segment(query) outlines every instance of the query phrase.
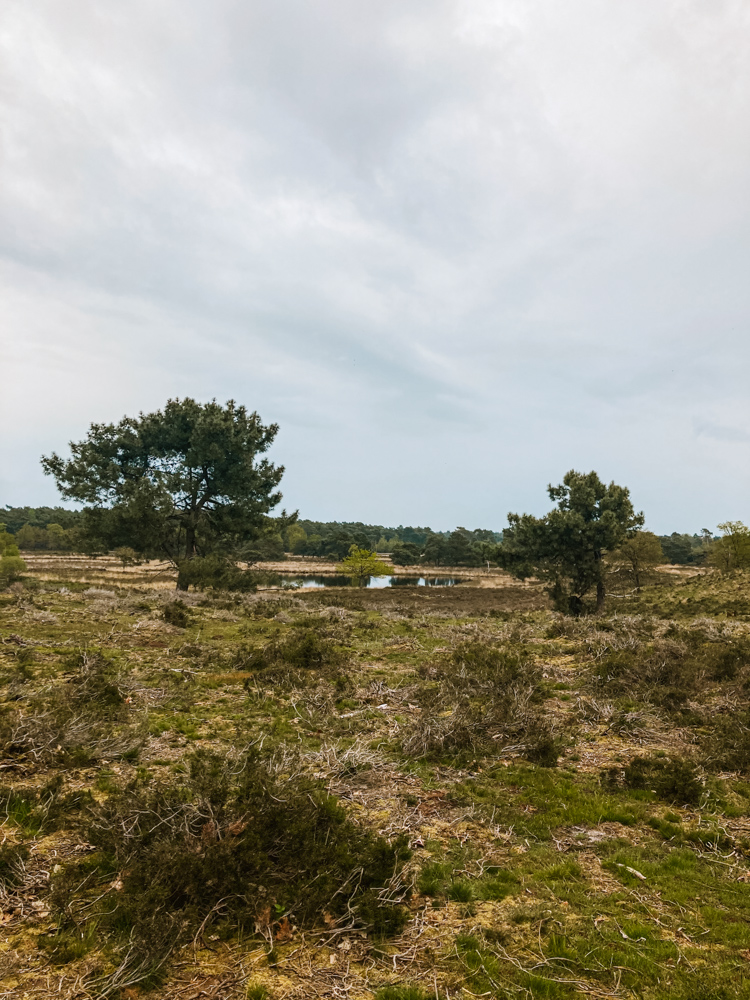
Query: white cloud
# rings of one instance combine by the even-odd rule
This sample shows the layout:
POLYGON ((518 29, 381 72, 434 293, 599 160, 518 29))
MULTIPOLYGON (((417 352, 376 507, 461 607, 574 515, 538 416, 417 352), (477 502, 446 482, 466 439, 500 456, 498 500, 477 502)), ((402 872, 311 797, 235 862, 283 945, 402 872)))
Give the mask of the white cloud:
POLYGON ((4 313, 3 444, 0 502, 42 502, 54 494, 37 467, 37 456, 85 433, 88 423, 158 406, 170 395, 237 397, 283 427, 275 452, 287 466, 287 499, 310 516, 501 526, 508 508, 544 508, 544 485, 575 465, 630 484, 654 527, 687 529, 740 513, 748 488, 746 383, 750 350, 749 215, 750 9, 740 0, 523 1, 383 0, 265 3, 216 1, 8 0, 0 24, 0 284, 4 313))

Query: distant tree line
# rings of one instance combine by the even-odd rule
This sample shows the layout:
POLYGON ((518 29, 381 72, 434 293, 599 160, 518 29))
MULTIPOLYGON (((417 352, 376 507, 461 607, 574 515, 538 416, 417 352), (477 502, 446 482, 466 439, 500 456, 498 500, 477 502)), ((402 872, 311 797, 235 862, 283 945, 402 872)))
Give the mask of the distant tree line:
POLYGON ((705 562, 712 542, 714 538, 711 532, 706 528, 699 534, 682 534, 674 532, 670 535, 664 535, 658 536, 664 555, 664 562, 675 565, 699 565, 705 562))
MULTIPOLYGON (((486 563, 497 564, 496 554, 491 550, 502 541, 503 533, 485 529, 456 528, 453 532, 439 532, 427 527, 373 525, 360 522, 321 522, 302 518, 290 524, 282 524, 275 517, 270 519, 248 548, 247 555, 252 561, 282 560, 286 554, 321 557, 334 561, 344 559, 353 544, 361 548, 388 554, 397 565, 425 564, 430 565, 480 566, 486 563)), ((15 536, 14 541, 20 550, 79 551, 103 551, 103 546, 86 537, 84 512, 58 506, 20 507, 6 506, 0 513, 8 533, 15 536)), ((664 563, 675 565, 699 565, 726 562, 720 558, 721 541, 706 528, 699 534, 676 533, 656 536, 660 542, 664 563)), ((132 546, 132 537, 126 541, 132 546)))
POLYGON ((51 507, 47 506, 33 507, 15 507, 8 505, 0 510, 0 516, 6 527, 7 532, 15 535, 23 527, 45 528, 49 525, 54 523, 65 529, 72 529, 80 526, 83 516, 81 511, 73 510, 59 506, 51 507))
POLYGON ((391 556, 392 561, 398 565, 426 564, 431 565, 479 566, 487 561, 496 562, 496 548, 503 534, 486 529, 469 530, 460 526, 451 532, 438 532, 426 527, 368 525, 360 522, 321 522, 299 520, 287 527, 280 541, 287 552, 304 556, 316 556, 334 560, 344 559, 352 545, 391 556))
POLYGON ((6 506, 0 513, 0 518, 4 522, 6 531, 14 537, 14 544, 23 551, 39 550, 62 551, 75 551, 81 547, 80 529, 83 521, 82 512, 59 507, 16 507, 6 506))
POLYGON ((691 535, 674 533, 668 536, 660 536, 659 540, 663 549, 666 562, 678 565, 705 565, 725 572, 750 569, 750 528, 740 520, 724 521, 717 526, 722 535, 714 536, 710 530, 704 528, 701 533, 691 535))
MULTIPOLYGON (((486 529, 467 529, 461 526, 450 532, 439 532, 427 527, 373 525, 360 522, 321 522, 312 520, 268 517, 252 539, 245 544, 243 554, 248 561, 282 560, 286 554, 321 557, 331 561, 340 561, 347 556, 352 545, 391 556, 395 563, 401 565, 415 564, 480 566, 487 562, 496 563, 494 548, 502 539, 502 533, 486 529)), ((86 512, 59 507, 6 507, 0 514, 17 546, 24 551, 38 550, 100 552, 109 551, 108 541, 144 551, 136 524, 130 533, 119 533, 111 538, 92 535, 86 512)), ((158 548, 152 554, 159 555, 158 548)))

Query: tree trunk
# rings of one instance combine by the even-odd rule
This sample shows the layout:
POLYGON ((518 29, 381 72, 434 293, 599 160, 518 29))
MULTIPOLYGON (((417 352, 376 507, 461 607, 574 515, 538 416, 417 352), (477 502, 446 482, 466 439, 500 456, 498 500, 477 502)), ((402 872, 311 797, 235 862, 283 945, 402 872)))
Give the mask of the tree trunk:
POLYGON ((562 613, 573 613, 571 610, 571 601, 570 597, 565 589, 558 578, 548 592, 553 601, 554 609, 562 613))
POLYGON ((570 614, 577 617, 581 615, 583 610, 583 603, 582 599, 579 595, 571 594, 568 601, 570 614))
POLYGON ((186 559, 192 559, 196 553, 195 534, 195 527, 191 524, 186 525, 186 559))
POLYGON ((195 557, 196 553, 195 527, 191 524, 187 524, 185 530, 185 560, 178 561, 178 575, 176 587, 178 591, 188 592, 189 588, 189 577, 186 571, 185 563, 195 557))
POLYGON ((600 613, 603 609, 606 593, 604 578, 605 572, 601 551, 595 551, 598 572, 597 577, 596 604, 596 613, 600 613))

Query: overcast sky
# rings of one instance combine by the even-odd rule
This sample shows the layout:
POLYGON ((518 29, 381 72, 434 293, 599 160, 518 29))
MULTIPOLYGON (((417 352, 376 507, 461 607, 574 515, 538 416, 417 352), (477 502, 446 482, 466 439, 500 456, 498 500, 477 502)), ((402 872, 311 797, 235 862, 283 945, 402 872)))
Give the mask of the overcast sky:
POLYGON ((550 506, 544 489, 572 467, 627 485, 654 531, 693 530, 750 514, 750 3, 742 0, 91 0, 4 0, 0 14, 0 301, 2 310, 0 504, 55 503, 57 494, 37 459, 84 436, 90 424, 158 408, 171 396, 240 401, 281 427, 272 457, 285 465, 284 504, 316 519, 502 528, 508 510, 541 513, 550 506))

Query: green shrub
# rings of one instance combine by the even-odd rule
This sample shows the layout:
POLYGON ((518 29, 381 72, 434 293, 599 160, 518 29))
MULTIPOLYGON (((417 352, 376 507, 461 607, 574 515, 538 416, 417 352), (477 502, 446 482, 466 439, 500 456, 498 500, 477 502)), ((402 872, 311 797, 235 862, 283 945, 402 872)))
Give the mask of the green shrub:
POLYGON ((58 929, 53 933, 40 934, 37 939, 37 945, 48 954, 50 963, 61 966, 77 960, 89 953, 96 944, 97 932, 97 919, 90 919, 81 927, 72 928, 67 931, 62 931, 58 929))
POLYGON ((541 674, 525 648, 511 645, 502 646, 476 641, 462 644, 437 664, 423 666, 420 671, 427 682, 418 696, 422 713, 403 741, 403 750, 408 756, 428 757, 485 753, 498 750, 509 743, 518 744, 541 761, 556 762, 557 753, 550 729, 541 718, 535 703, 542 697, 541 674))
POLYGON ((178 588, 188 590, 191 586, 196 590, 205 590, 209 589, 250 593, 256 591, 259 583, 277 582, 280 578, 276 574, 262 573, 241 569, 232 561, 224 557, 214 555, 180 560, 177 565, 178 569, 178 588))
POLYGON ((524 743, 523 758, 542 767, 556 767, 559 759, 561 747, 559 738, 554 733, 548 721, 539 715, 534 715, 531 719, 526 728, 524 735, 524 743))
POLYGON ((664 637, 635 649, 610 651, 600 658, 594 670, 595 681, 607 690, 608 695, 634 697, 661 707, 668 712, 684 712, 685 702, 701 695, 706 687, 706 682, 725 683, 733 681, 750 666, 750 645, 745 638, 707 641, 704 631, 672 627, 664 637))
POLYGON ((27 647, 22 647, 16 653, 17 673, 20 679, 24 681, 30 680, 34 677, 32 666, 36 659, 35 651, 27 647))
POLYGON ((187 628, 191 623, 191 616, 190 611, 183 601, 178 599, 165 605, 162 615, 164 621, 173 626, 181 628, 187 628))
POLYGON ((349 659, 349 651, 331 638, 321 634, 318 629, 301 627, 295 629, 285 638, 271 642, 261 649, 250 647, 239 647, 232 657, 229 664, 232 668, 252 672, 256 678, 273 683, 286 683, 305 684, 322 676, 337 681, 342 689, 345 682, 343 670, 349 659))
MULTIPOLYGON (((103 929, 121 942, 129 963, 158 968, 175 946, 192 939, 198 928, 220 920, 226 928, 253 930, 256 922, 284 916, 301 926, 310 926, 325 913, 350 920, 377 936, 399 931, 407 918, 402 906, 380 900, 380 894, 408 854, 403 840, 390 843, 350 823, 338 802, 315 784, 298 779, 278 786, 256 756, 250 754, 238 761, 199 751, 190 760, 189 773, 168 783, 145 778, 109 796, 106 802, 95 807, 87 839, 98 849, 100 876, 88 882, 96 884, 110 871, 120 872, 121 887, 111 888, 105 897, 103 929)), ((64 917, 74 922, 76 902, 71 902, 72 870, 70 865, 53 898, 64 917)))
POLYGON ((455 902, 470 903, 474 898, 474 892, 471 883, 463 880, 457 880, 452 883, 448 890, 448 898, 455 902))
POLYGON ((132 547, 124 546, 113 549, 112 555, 116 557, 121 563, 123 567, 138 565, 143 561, 142 557, 132 547))
POLYGON ((703 737, 702 746, 705 763, 716 770, 735 771, 746 774, 750 772, 750 713, 746 710, 730 715, 720 715, 713 718, 712 723, 703 737))
POLYGON ((750 662, 750 650, 746 638, 734 643, 718 643, 706 644, 700 654, 705 664, 706 670, 711 679, 720 682, 732 681, 750 662))
POLYGON ((59 774, 54 776, 42 787, 28 787, 18 786, 12 787, 0 786, 0 807, 5 815, 23 834, 32 836, 41 832, 48 833, 65 826, 77 825, 83 809, 93 801, 90 792, 78 790, 70 792, 65 791, 63 778, 59 774))
POLYGON ((0 580, 6 584, 12 583, 20 579, 23 574, 27 571, 27 566, 23 559, 18 555, 18 549, 14 546, 7 546, 5 553, 0 560, 0 580))
POLYGON ((448 670, 459 680, 465 680, 484 688, 494 691, 508 688, 513 683, 526 680, 530 675, 539 673, 532 668, 530 655, 526 649, 510 646, 497 646, 478 641, 470 641, 459 645, 448 658, 448 670))
POLYGON ((653 791, 661 799, 668 802, 697 805, 703 793, 703 785, 699 779, 695 766, 688 761, 670 758, 653 757, 649 758, 637 756, 624 768, 623 783, 627 788, 653 791))

